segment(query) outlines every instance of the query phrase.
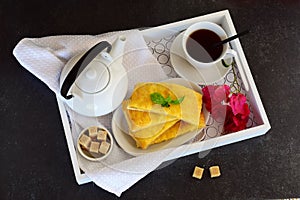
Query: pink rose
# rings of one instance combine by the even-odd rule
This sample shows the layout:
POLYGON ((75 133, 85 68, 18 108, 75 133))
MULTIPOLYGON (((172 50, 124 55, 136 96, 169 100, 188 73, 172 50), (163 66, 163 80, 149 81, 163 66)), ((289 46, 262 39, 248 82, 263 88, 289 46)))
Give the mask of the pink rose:
POLYGON ((250 112, 246 97, 240 93, 233 93, 230 97, 230 88, 228 85, 214 86, 210 85, 202 88, 203 96, 203 102, 206 108, 211 114, 214 119, 219 122, 224 122, 224 128, 223 134, 226 134, 239 131, 245 129, 248 121, 250 112))
POLYGON ((232 94, 231 98, 230 96, 230 100, 229 102, 232 109, 232 111, 234 114, 235 115, 240 114, 244 115, 248 115, 249 114, 248 111, 249 113, 248 105, 246 103, 247 99, 246 98, 243 94, 239 93, 237 94, 232 94), (246 108, 245 106, 246 104, 246 108))
POLYGON ((211 85, 207 86, 202 89, 203 95, 203 103, 205 104, 206 108, 210 113, 212 109, 212 107, 217 106, 224 102, 228 102, 228 97, 230 93, 230 89, 229 86, 225 85, 221 86, 216 86, 211 85))

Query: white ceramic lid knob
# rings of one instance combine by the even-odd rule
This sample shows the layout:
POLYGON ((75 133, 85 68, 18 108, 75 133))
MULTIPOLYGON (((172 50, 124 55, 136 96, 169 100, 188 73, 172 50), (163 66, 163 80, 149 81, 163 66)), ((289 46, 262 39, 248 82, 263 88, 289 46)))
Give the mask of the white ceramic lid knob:
POLYGON ((110 74, 108 68, 101 62, 97 60, 93 60, 86 68, 84 72, 77 78, 75 83, 78 87, 81 90, 86 93, 97 93, 105 89, 107 86, 109 82, 110 78, 110 74))
POLYGON ((95 69, 88 69, 86 73, 85 72, 86 78, 91 79, 95 79, 97 75, 97 73, 95 69))

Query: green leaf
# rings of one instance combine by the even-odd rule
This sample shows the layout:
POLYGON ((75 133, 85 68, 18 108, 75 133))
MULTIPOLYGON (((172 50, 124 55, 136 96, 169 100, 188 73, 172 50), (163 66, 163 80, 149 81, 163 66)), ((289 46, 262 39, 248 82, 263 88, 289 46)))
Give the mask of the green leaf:
POLYGON ((153 103, 158 104, 163 104, 165 102, 165 98, 159 93, 155 92, 157 93, 152 93, 150 96, 153 103))
POLYGON ((159 93, 155 92, 155 93, 150 94, 150 97, 153 103, 158 104, 159 104, 163 107, 170 107, 170 103, 173 104, 179 104, 184 100, 184 96, 178 99, 174 100, 172 100, 170 96, 169 96, 165 98, 159 93))
POLYGON ((172 100, 171 102, 168 103, 175 104, 179 104, 183 101, 185 96, 182 97, 176 100, 172 100))
POLYGON ((169 103, 167 102, 163 102, 165 103, 161 104, 162 107, 170 107, 169 103))
POLYGON ((165 97, 165 101, 169 103, 172 101, 171 97, 169 95, 166 99, 165 97))

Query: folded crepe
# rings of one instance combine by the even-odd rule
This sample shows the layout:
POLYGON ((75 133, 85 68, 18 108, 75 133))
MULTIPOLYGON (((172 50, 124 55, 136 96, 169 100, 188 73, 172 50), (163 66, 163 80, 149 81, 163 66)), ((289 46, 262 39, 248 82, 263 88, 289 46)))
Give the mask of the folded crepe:
POLYGON ((176 119, 176 117, 168 115, 163 115, 156 113, 148 111, 142 111, 135 109, 128 109, 129 100, 125 100, 122 104, 122 108, 129 128, 132 132, 137 132, 151 128, 157 128, 155 129, 156 131, 158 127, 163 127, 167 122, 178 121, 178 119, 176 119))
POLYGON ((202 107, 202 95, 195 91, 191 89, 177 84, 167 83, 155 83, 149 82, 147 83, 143 83, 136 85, 128 103, 127 109, 132 110, 146 111, 155 113, 163 115, 167 115, 172 116, 192 124, 197 125, 198 123, 202 107), (165 98, 169 96, 173 99, 177 99, 184 96, 184 100, 179 104, 175 105, 171 105, 170 107, 162 107, 161 105, 153 103, 150 97, 151 93, 159 93, 165 98))
POLYGON ((149 82, 147 83, 143 83, 136 85, 130 99, 123 102, 122 107, 129 129, 129 133, 136 142, 137 147, 145 149, 150 145, 162 142, 192 131, 195 131, 205 126, 204 117, 202 113, 202 95, 189 88, 180 85, 168 83, 157 83, 149 82), (170 97, 172 100, 184 97, 184 100, 178 104, 171 104, 168 108, 158 104, 153 103, 150 96, 153 93, 159 93, 165 98, 170 97))
POLYGON ((176 122, 174 125, 160 133, 155 135, 151 137, 145 138, 138 138, 131 134, 131 135, 136 142, 137 147, 139 147, 143 149, 147 149, 150 145, 160 143, 169 140, 186 133, 199 130, 205 126, 205 121, 203 113, 200 115, 200 119, 198 127, 188 123, 181 120, 176 122))

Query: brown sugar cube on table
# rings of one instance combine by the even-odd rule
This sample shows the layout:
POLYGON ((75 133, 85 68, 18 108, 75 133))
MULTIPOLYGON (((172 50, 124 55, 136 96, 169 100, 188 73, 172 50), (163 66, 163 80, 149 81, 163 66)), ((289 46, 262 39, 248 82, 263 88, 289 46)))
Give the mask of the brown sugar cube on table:
POLYGON ((98 142, 91 142, 91 144, 89 150, 90 152, 95 153, 99 153, 99 149, 100 143, 98 142))
POLYGON ((83 134, 79 139, 79 144, 86 148, 87 149, 88 149, 91 142, 91 138, 86 135, 83 134))
POLYGON ((209 169, 211 177, 211 178, 218 177, 221 175, 220 169, 219 166, 211 166, 209 169))
POLYGON ((203 174, 204 169, 200 167, 196 166, 195 167, 193 174, 193 177, 199 179, 201 179, 203 174))
POLYGON ((97 140, 107 141, 106 140, 107 136, 107 132, 103 130, 102 130, 98 132, 97 136, 97 140))
POLYGON ((97 127, 90 127, 88 130, 89 135, 92 139, 93 138, 97 137, 97 127))
POLYGON ((102 142, 101 143, 99 150, 100 153, 105 154, 107 153, 110 147, 110 143, 104 141, 102 142))

